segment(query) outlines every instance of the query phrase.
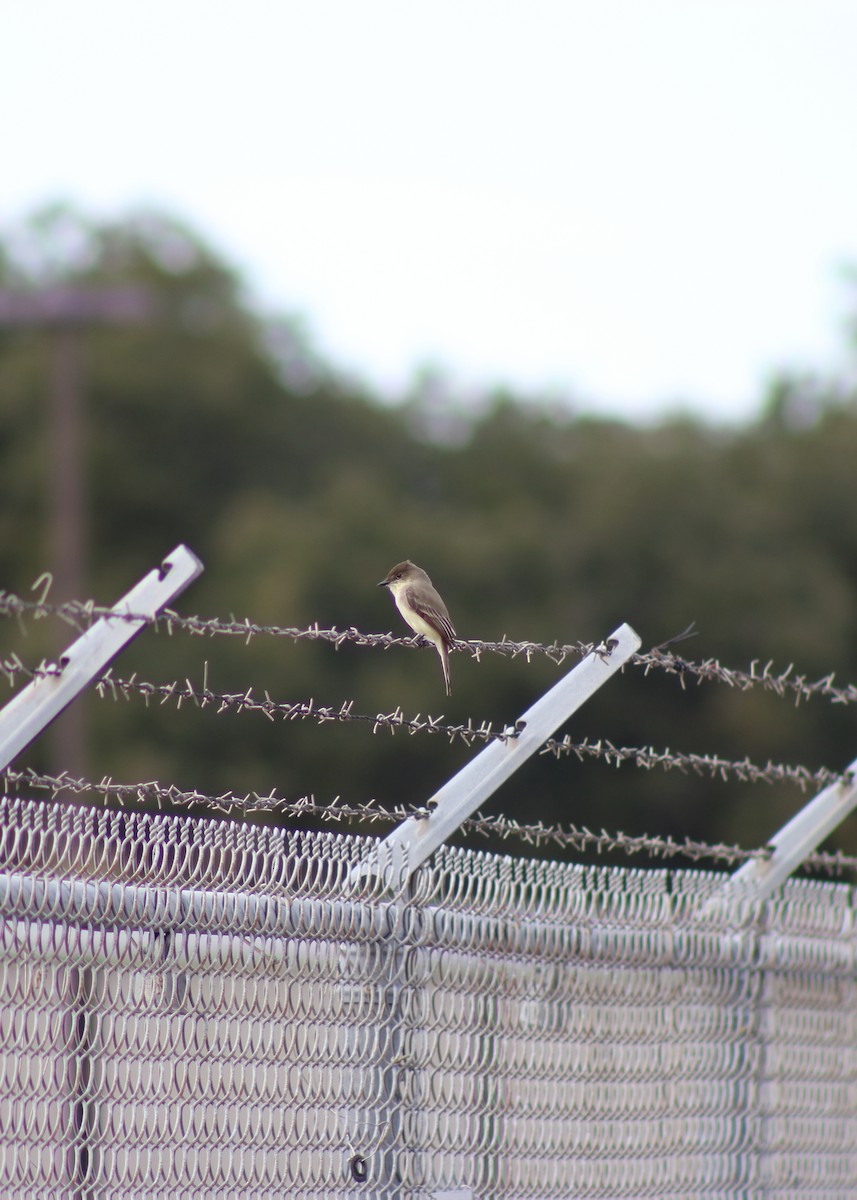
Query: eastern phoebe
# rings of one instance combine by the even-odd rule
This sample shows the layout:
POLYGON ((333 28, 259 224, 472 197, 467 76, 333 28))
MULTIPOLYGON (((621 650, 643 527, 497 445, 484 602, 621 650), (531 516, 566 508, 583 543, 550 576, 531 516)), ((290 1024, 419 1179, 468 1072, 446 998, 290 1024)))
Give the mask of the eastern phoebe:
POLYGON ((456 636, 446 606, 425 571, 407 560, 394 566, 378 585, 388 587, 393 595, 397 608, 408 625, 434 645, 440 657, 447 696, 451 694, 448 650, 456 636))

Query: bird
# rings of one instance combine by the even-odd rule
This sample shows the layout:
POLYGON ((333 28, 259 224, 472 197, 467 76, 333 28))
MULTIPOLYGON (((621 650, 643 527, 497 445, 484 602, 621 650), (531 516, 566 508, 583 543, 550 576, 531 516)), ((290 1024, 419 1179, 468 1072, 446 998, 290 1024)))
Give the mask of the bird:
POLYGON ((456 637, 447 607, 424 570, 408 559, 395 565, 377 586, 389 588, 399 612, 410 628, 434 645, 440 658, 447 697, 451 695, 451 688, 448 652, 456 637))

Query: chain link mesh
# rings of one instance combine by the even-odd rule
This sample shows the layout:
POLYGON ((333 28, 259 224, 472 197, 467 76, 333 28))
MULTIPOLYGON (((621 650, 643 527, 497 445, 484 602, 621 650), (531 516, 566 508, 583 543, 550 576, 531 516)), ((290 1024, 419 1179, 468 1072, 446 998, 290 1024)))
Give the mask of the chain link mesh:
POLYGON ((286 831, 226 821, 94 809, 7 797, 0 804, 0 1193, 9 1198, 252 1197, 599 1197, 850 1197, 857 1193, 857 995, 853 900, 841 884, 795 881, 761 908, 724 891, 724 874, 569 865, 446 848, 415 876, 409 892, 390 896, 368 870, 375 841, 331 832, 286 831))

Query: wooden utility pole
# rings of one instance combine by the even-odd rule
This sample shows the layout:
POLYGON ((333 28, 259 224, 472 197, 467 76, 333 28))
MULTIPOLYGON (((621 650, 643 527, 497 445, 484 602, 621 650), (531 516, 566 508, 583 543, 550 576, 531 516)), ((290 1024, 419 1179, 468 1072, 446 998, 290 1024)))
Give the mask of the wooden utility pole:
MULTIPOLYGON (((30 291, 0 290, 0 329, 44 330, 50 345, 49 427, 46 463, 48 502, 48 567, 54 577, 50 600, 57 602, 86 598, 85 593, 87 530, 85 490, 86 468, 84 396, 84 336, 87 329, 99 325, 130 325, 147 321, 153 308, 150 292, 137 286, 100 286, 69 285, 30 291)), ((51 733, 52 769, 76 776, 85 775, 86 741, 83 705, 75 704, 57 721, 51 733)))

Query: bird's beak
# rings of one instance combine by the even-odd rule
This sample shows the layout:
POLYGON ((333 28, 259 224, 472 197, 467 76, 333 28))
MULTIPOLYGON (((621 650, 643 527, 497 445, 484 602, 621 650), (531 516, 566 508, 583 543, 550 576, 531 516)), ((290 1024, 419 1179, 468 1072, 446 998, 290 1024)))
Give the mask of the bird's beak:
POLYGON ((383 587, 388 586, 388 580, 384 580, 380 581, 377 585, 379 587, 383 587))

